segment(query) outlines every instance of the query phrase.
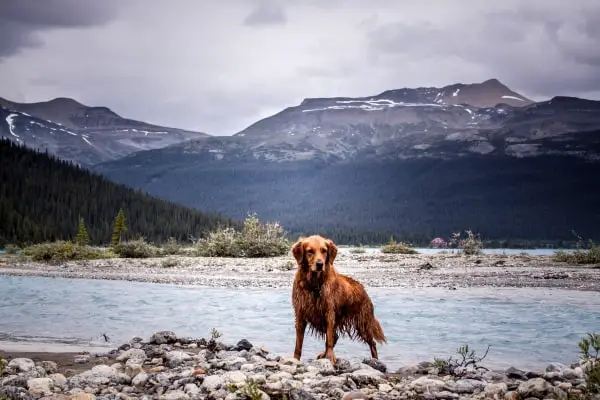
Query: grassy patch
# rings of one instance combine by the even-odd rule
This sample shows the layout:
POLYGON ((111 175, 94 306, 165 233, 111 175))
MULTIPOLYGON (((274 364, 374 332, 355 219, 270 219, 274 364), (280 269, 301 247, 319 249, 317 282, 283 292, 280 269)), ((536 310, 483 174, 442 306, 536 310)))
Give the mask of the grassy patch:
POLYGON ((381 247, 380 251, 383 253, 392 254, 418 254, 418 252, 410 247, 408 244, 401 242, 397 242, 391 237, 388 243, 381 247))
POLYGON ((162 254, 161 250, 157 247, 150 244, 146 242, 144 238, 139 238, 139 239, 123 242, 116 245, 112 248, 115 254, 122 258, 148 258, 161 256, 162 254))
POLYGON ((214 257, 273 257, 285 255, 289 251, 291 244, 287 238, 283 229, 278 223, 261 223, 255 214, 251 214, 245 219, 243 229, 239 232, 232 228, 222 228, 209 233, 207 237, 200 239, 197 243, 197 248, 199 256, 214 257))
POLYGON ((57 263, 78 260, 91 260, 115 257, 113 253, 104 249, 85 245, 79 245, 72 242, 62 241, 57 242, 36 244, 23 249, 21 254, 26 257, 38 262, 57 263))

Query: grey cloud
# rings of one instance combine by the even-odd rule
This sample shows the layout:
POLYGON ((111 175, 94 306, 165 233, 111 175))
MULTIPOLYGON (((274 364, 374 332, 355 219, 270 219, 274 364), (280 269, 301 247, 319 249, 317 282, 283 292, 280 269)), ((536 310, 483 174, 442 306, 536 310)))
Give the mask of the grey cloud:
MULTIPOLYGON (((599 14, 585 7, 570 10, 571 14, 565 15, 556 6, 552 11, 532 7, 519 7, 509 11, 490 11, 446 23, 442 25, 409 23, 391 23, 377 27, 369 33, 369 52, 374 59, 392 62, 408 57, 419 59, 423 63, 435 62, 444 69, 456 67, 457 62, 452 63, 452 59, 481 66, 492 77, 521 88, 536 96, 552 96, 559 92, 589 92, 600 89, 600 45, 599 14)), ((569 7, 565 4, 565 13, 569 7)))
POLYGON ((244 20, 244 25, 250 26, 273 25, 284 24, 286 21, 286 16, 281 4, 276 4, 273 2, 260 2, 244 20))
POLYGON ((15 1, 0 1, 0 60, 16 53, 22 48, 39 46, 44 43, 38 33, 46 29, 59 28, 71 28, 91 26, 107 23, 116 13, 116 9, 112 0, 107 0, 90 2, 78 0, 19 0, 15 1))

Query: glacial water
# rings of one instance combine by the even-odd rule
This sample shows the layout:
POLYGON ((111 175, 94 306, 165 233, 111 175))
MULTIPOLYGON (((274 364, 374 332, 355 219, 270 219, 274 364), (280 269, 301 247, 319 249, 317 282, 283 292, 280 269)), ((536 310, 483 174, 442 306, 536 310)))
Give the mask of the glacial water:
MULTIPOLYGON (((146 337, 159 330, 171 330, 181 336, 208 337, 213 327, 223 333, 222 341, 234 343, 243 338, 283 355, 292 355, 295 335, 289 289, 221 289, 131 282, 56 278, 0 276, 0 349, 10 349, 13 344, 28 344, 38 351, 45 351, 53 344, 116 346, 126 342, 135 335, 146 337), (103 343, 103 333, 110 337, 110 343, 103 343)), ((379 346, 380 359, 392 368, 418 361, 453 355, 457 347, 466 342, 480 354, 492 344, 484 365, 500 368, 512 365, 523 368, 540 368, 552 361, 570 363, 577 360, 577 340, 587 332, 600 330, 600 296, 596 293, 553 289, 507 288, 476 288, 453 290, 437 288, 413 289, 382 289, 370 288, 369 292, 375 305, 376 313, 388 338, 388 345, 379 346)), ((341 338, 336 349, 337 356, 346 358, 363 357, 370 355, 366 345, 341 338)), ((305 341, 303 357, 312 358, 323 349, 324 343, 309 336, 305 341)))

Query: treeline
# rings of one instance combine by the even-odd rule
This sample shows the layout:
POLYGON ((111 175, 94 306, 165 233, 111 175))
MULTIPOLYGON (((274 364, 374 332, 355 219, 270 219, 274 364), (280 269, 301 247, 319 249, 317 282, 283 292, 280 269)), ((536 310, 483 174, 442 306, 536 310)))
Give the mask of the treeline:
POLYGON ((395 239, 425 244, 435 237, 451 238, 452 233, 467 229, 480 233, 484 240, 494 240, 499 247, 521 247, 526 243, 549 244, 570 243, 576 241, 573 231, 585 238, 600 240, 600 163, 564 156, 550 156, 517 158, 501 156, 467 156, 451 160, 391 160, 337 163, 333 164, 304 162, 279 163, 194 160, 192 156, 165 152, 145 152, 103 166, 102 171, 112 179, 191 206, 199 206, 218 211, 233 218, 242 218, 248 212, 256 212, 262 220, 278 220, 294 236, 311 232, 318 232, 330 235, 343 243, 385 243, 393 233, 395 239))
POLYGON ((80 217, 84 219, 91 244, 106 244, 110 241, 115 217, 121 207, 125 212, 127 223, 126 238, 144 237, 149 241, 161 243, 173 237, 179 241, 186 241, 193 237, 199 237, 219 226, 232 226, 239 228, 242 223, 223 217, 216 213, 207 213, 158 199, 147 194, 110 181, 101 176, 45 153, 31 150, 5 139, 0 139, 0 248, 8 243, 19 245, 59 240, 69 240, 75 238, 80 217))

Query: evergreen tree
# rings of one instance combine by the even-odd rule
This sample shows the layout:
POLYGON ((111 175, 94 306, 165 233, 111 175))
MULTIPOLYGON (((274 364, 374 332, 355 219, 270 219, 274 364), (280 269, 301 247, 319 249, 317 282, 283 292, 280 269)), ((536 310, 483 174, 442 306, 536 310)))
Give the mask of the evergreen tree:
POLYGON ((75 239, 75 243, 81 246, 85 246, 89 244, 89 238, 87 230, 85 226, 84 219, 80 216, 79 221, 78 231, 75 239))
POLYGON ((120 208, 114 221, 114 225, 113 232, 111 240, 111 245, 114 246, 118 245, 122 240, 122 233, 127 231, 125 220, 125 216, 123 208, 120 208))

